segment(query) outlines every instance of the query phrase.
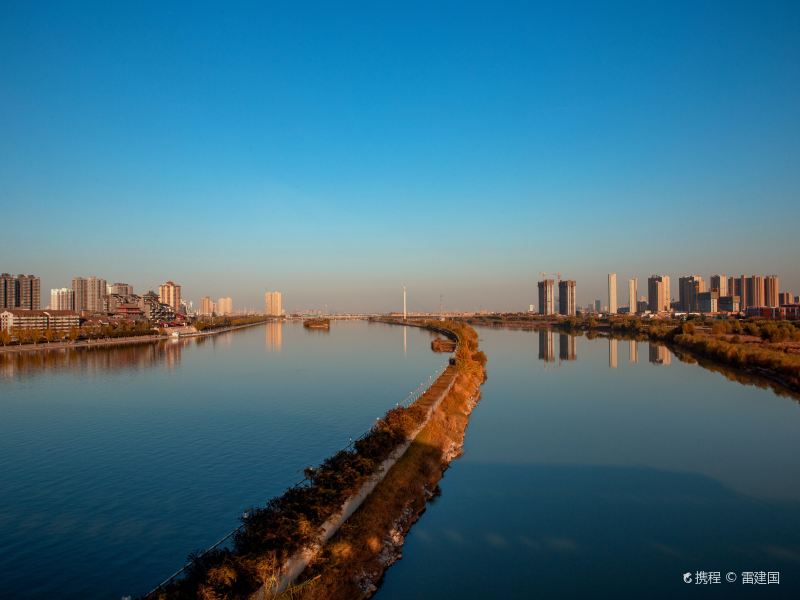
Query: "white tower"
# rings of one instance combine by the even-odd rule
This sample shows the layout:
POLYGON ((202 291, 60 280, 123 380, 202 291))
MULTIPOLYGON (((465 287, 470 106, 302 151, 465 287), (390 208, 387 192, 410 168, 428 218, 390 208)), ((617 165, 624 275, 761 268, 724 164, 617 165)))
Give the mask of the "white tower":
POLYGON ((403 321, 407 320, 407 293, 406 286, 403 286, 403 321))
POLYGON ((617 282, 616 273, 609 273, 608 276, 608 291, 609 303, 608 310, 609 314, 617 314, 617 282))

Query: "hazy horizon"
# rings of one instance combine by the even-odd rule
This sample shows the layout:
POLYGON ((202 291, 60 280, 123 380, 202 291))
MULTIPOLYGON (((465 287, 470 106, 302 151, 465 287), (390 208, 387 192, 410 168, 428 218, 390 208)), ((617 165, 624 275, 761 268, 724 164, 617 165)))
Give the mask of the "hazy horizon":
POLYGON ((186 298, 232 296, 235 308, 262 308, 265 289, 281 290, 288 310, 384 311, 401 309, 401 285, 408 285, 410 310, 448 310, 525 310, 535 299, 539 271, 576 280, 578 305, 606 298, 606 274, 617 272, 619 305, 627 305, 627 278, 639 276, 639 295, 645 295, 648 274, 667 273, 677 297, 677 277, 688 273, 779 274, 782 290, 800 294, 797 229, 800 218, 800 4, 791 2, 642 4, 635 2, 534 7, 524 3, 411 3, 400 6, 367 4, 293 6, 70 3, 10 3, 0 24, 0 185, 4 230, 0 243, 0 271, 40 275, 44 307, 51 288, 70 286, 72 276, 95 276, 132 283, 138 293, 171 279, 181 284, 186 298))

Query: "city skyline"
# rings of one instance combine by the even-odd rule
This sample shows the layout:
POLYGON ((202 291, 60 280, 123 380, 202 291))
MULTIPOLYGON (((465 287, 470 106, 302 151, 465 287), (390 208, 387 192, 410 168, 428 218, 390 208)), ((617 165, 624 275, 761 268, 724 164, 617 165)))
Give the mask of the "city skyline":
MULTIPOLYGON (((698 294, 708 290, 724 290, 717 296, 736 295, 742 300, 742 305, 771 306, 793 302, 800 292, 800 287, 788 287, 780 274, 750 274, 732 275, 733 271, 717 271, 712 274, 697 274, 677 276, 664 274, 669 291, 663 301, 666 305, 671 301, 678 302, 679 310, 696 311, 699 305, 698 294), (700 286, 693 291, 692 304, 684 302, 684 280, 698 278, 700 286), (752 292, 752 277, 756 277, 756 299, 751 303, 748 297, 752 292), (780 296, 785 296, 790 302, 780 302, 780 296), (746 292, 740 293, 743 285, 746 292)), ((215 300, 208 294, 193 298, 181 293, 183 286, 170 281, 158 285, 138 287, 128 283, 112 283, 101 277, 73 277, 71 288, 47 287, 37 275, 24 275, 35 279, 42 290, 40 308, 61 308, 63 300, 56 306, 52 305, 55 292, 68 289, 73 290, 72 299, 75 310, 99 311, 106 293, 126 295, 132 294, 135 287, 141 294, 154 291, 158 294, 174 285, 178 291, 177 303, 173 297, 167 303, 177 309, 182 300, 193 303, 199 314, 205 314, 203 304, 208 299, 215 308, 220 300, 229 303, 224 305, 233 307, 233 299, 229 294, 220 296, 215 300)), ((609 296, 613 285, 616 292, 616 309, 630 307, 630 297, 649 303, 651 294, 649 289, 640 290, 638 286, 639 275, 628 278, 628 274, 622 274, 622 281, 628 283, 622 294, 623 302, 619 301, 619 284, 616 273, 607 273, 605 277, 605 288, 600 300, 603 309, 610 309, 609 296)), ((444 306, 442 295, 435 306, 409 306, 409 311, 435 313, 441 308, 450 311, 526 312, 531 306, 540 313, 541 289, 537 289, 524 305, 508 309, 489 306, 444 306)), ((582 292, 585 283, 581 282, 581 293, 576 293, 575 279, 562 278, 557 281, 551 278, 550 301, 552 305, 547 315, 561 312, 560 299, 561 283, 571 281, 571 301, 578 310, 599 300, 582 292)), ((320 299, 305 305, 294 304, 283 309, 292 312, 324 309, 329 312, 390 312, 401 310, 397 303, 397 290, 395 290, 395 303, 384 309, 372 308, 360 309, 331 307, 320 299)), ((261 293, 261 301, 249 306, 236 301, 236 311, 227 308, 225 312, 262 312, 266 290, 261 293)), ((533 280, 533 286, 540 288, 540 280, 533 280)), ((648 282, 652 275, 642 278, 648 282)))
POLYGON ((562 7, 468 5, 455 12, 444 5, 409 4, 401 14, 386 7, 317 6, 310 14, 293 7, 232 8, 228 19, 204 6, 192 11, 165 11, 159 4, 109 5, 90 13, 75 6, 12 4, 0 24, 4 93, 0 98, 0 177, 7 230, 0 242, 0 256, 14 272, 37 273, 47 290, 68 287, 73 276, 92 273, 148 290, 174 277, 188 298, 232 296, 240 307, 260 307, 264 289, 284 289, 293 307, 388 311, 397 307, 398 285, 408 285, 410 309, 437 310, 440 294, 449 309, 519 310, 536 301, 536 272, 559 269, 578 282, 579 305, 604 297, 605 273, 618 272, 622 301, 626 279, 663 272, 677 278, 695 272, 779 273, 786 289, 800 290, 795 226, 800 220, 800 179, 796 167, 800 130, 798 4, 784 1, 762 5, 672 3, 642 11, 637 3, 586 6, 578 12, 562 7), (37 206, 36 238, 25 224, 31 206, 37 206), (208 241, 225 252, 208 253, 208 241))

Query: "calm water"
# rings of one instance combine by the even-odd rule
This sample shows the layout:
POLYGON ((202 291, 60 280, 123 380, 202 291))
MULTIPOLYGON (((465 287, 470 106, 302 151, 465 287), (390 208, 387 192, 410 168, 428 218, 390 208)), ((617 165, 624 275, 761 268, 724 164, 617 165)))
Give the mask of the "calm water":
POLYGON ((489 358, 488 379, 468 429, 464 456, 452 464, 441 483, 442 493, 407 536, 403 559, 389 570, 377 600, 417 598, 551 598, 800 597, 800 405, 795 398, 778 396, 771 391, 731 381, 698 365, 682 363, 665 348, 642 343, 481 328, 481 343, 489 358), (741 584, 741 571, 780 572, 780 584, 757 586, 741 584), (683 572, 721 571, 722 584, 684 585, 683 572), (727 571, 737 572, 737 583, 725 583, 727 571))
POLYGON ((249 505, 260 504, 300 479, 303 466, 316 464, 368 429, 372 422, 445 363, 445 356, 431 352, 428 332, 363 322, 333 322, 330 333, 304 330, 300 324, 270 324, 194 341, 17 356, 0 356, 0 598, 116 598, 143 593, 181 565, 190 551, 209 546, 238 524, 238 517, 249 505))

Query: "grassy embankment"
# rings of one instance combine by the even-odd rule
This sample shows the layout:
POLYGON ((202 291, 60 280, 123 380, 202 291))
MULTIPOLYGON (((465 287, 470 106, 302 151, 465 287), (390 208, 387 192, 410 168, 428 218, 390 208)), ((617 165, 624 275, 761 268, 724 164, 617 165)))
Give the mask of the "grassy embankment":
MULTIPOLYGON (((390 535, 394 524, 408 506, 424 507, 426 485, 435 485, 446 463, 444 451, 460 441, 472 399, 484 377, 485 356, 477 348, 477 335, 470 327, 459 323, 436 323, 437 327, 445 329, 459 337, 460 343, 454 362, 428 392, 407 408, 393 408, 350 448, 338 452, 317 467, 306 469, 307 480, 267 502, 266 506, 249 511, 230 548, 219 548, 204 554, 190 557, 190 566, 181 578, 156 591, 151 597, 161 599, 200 598, 206 600, 248 598, 260 588, 272 589, 280 577, 282 564, 302 550, 312 547, 319 538, 323 524, 339 512, 344 502, 374 475, 379 465, 421 425, 438 393, 455 377, 456 385, 427 426, 366 502, 344 526, 354 536, 360 531, 368 539, 390 535)), ((302 586, 306 593, 319 593, 326 598, 358 596, 332 594, 344 586, 358 586, 352 579, 334 584, 329 569, 321 569, 311 585, 302 586)), ((339 552, 335 563, 328 559, 321 562, 341 571, 349 564, 355 570, 356 562, 348 562, 346 554, 339 552)), ((370 541, 365 547, 376 548, 370 541)), ((296 596, 301 590, 290 592, 296 596)))
POLYGON ((604 328, 611 335, 631 336, 665 343, 678 352, 680 358, 686 359, 685 353, 709 359, 726 366, 765 376, 791 390, 800 391, 800 325, 785 321, 743 320, 730 319, 724 320, 696 319, 687 321, 645 320, 634 317, 618 317, 604 320, 570 318, 554 322, 552 326, 569 331, 586 331, 590 334, 604 328))
MULTIPOLYGON (((455 380, 454 386, 405 454, 391 470, 362 506, 328 543, 320 555, 303 576, 304 581, 293 594, 294 598, 306 600, 352 600, 370 597, 377 588, 386 569, 400 557, 400 550, 406 533, 424 510, 428 500, 438 493, 438 483, 451 460, 460 455, 469 416, 477 401, 480 386, 485 379, 486 356, 478 350, 477 335, 471 327, 461 325, 460 334, 461 342, 456 355, 456 364, 451 375, 455 380)), ((453 323, 447 328, 457 328, 453 323)))
POLYGON ((192 323, 198 332, 207 331, 225 328, 255 324, 268 321, 271 318, 255 315, 250 316, 228 317, 198 318, 192 323))

